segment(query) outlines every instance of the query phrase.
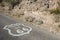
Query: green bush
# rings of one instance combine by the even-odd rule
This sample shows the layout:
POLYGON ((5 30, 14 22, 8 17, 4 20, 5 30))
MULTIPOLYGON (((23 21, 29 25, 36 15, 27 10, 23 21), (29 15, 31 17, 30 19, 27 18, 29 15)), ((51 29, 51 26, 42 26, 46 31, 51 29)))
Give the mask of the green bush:
POLYGON ((15 5, 18 5, 19 4, 21 0, 5 0, 3 1, 11 5, 9 6, 13 9, 15 5))
POLYGON ((59 15, 60 13, 60 7, 58 10, 58 8, 54 10, 50 10, 51 14, 53 13, 57 15, 59 15))
POLYGON ((1 4, 3 0, 0 0, 0 2, 1 4))
POLYGON ((0 3, 1 8, 2 7, 4 7, 6 6, 2 3, 0 3))
POLYGON ((60 25, 58 25, 58 28, 60 28, 60 25))

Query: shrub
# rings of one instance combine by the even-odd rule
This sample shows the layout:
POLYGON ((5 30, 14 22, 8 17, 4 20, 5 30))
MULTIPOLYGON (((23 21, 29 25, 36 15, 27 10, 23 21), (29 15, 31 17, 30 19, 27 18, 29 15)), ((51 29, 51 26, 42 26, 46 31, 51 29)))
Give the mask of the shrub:
POLYGON ((60 28, 60 25, 58 25, 58 28, 60 28))
POLYGON ((1 8, 2 7, 4 7, 6 6, 2 3, 0 3, 1 8))
POLYGON ((22 0, 4 0, 4 2, 6 2, 10 4, 10 8, 11 6, 13 10, 14 6, 18 5, 22 0))
POLYGON ((36 23, 39 25, 43 24, 43 21, 39 19, 40 20, 36 20, 36 23))
POLYGON ((1 4, 3 0, 0 0, 0 2, 1 4))
POLYGON ((50 10, 51 14, 53 13, 57 15, 59 15, 60 13, 60 8, 58 9, 59 8, 52 10, 50 10))

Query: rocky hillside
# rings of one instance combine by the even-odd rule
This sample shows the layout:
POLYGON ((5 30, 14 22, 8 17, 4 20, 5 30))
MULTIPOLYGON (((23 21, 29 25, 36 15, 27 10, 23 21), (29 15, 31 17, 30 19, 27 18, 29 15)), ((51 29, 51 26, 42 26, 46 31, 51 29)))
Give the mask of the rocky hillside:
POLYGON ((60 0, 9 0, 11 1, 7 0, 1 0, 0 3, 0 10, 3 10, 4 12, 8 12, 8 14, 19 19, 22 19, 23 21, 27 21, 39 26, 39 27, 42 26, 42 28, 45 28, 51 31, 52 32, 56 32, 54 33, 59 32, 60 32, 60 0))
POLYGON ((31 11, 39 11, 37 10, 42 11, 46 11, 52 9, 56 9, 59 5, 59 3, 60 5, 59 0, 1 0, 0 3, 0 5, 4 7, 7 6, 8 6, 8 9, 6 10, 10 9, 14 9, 18 6, 19 9, 31 11))

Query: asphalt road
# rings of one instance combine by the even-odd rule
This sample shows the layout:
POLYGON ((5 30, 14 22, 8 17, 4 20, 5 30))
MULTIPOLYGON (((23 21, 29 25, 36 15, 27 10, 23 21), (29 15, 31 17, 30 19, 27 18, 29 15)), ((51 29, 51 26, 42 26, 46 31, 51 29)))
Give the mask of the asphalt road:
POLYGON ((30 34, 28 34, 21 36, 15 37, 11 35, 8 34, 8 31, 3 29, 4 26, 7 25, 11 24, 18 23, 17 21, 13 20, 12 19, 7 17, 3 15, 0 15, 0 40, 60 40, 60 38, 56 36, 55 35, 48 32, 46 32, 43 30, 39 29, 33 25, 29 24, 26 23, 26 24, 24 22, 20 21, 19 23, 23 23, 24 24, 28 26, 31 26, 32 30, 30 34))

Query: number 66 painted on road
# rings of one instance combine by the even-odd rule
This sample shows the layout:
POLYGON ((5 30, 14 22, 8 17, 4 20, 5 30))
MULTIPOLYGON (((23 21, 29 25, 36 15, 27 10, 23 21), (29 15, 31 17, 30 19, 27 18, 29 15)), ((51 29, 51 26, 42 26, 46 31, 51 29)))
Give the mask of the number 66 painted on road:
POLYGON ((17 24, 6 25, 3 29, 7 30, 10 35, 15 36, 21 36, 27 34, 29 34, 32 30, 32 28, 24 25, 25 24, 15 23, 17 24))

